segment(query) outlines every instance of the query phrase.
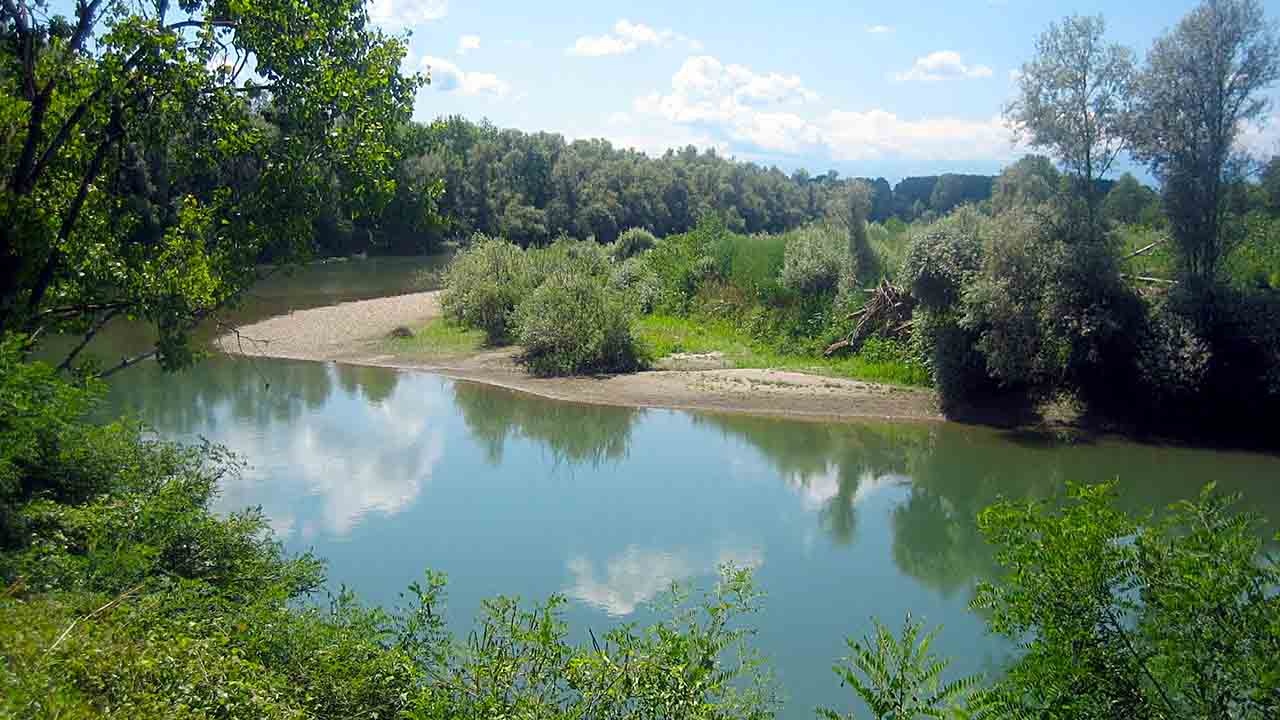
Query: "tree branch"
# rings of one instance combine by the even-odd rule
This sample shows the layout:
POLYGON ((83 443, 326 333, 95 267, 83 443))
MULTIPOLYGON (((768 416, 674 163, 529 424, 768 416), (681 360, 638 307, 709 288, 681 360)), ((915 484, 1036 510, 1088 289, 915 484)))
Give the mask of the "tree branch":
POLYGON ((81 340, 68 354, 56 369, 60 372, 68 371, 75 360, 105 325, 121 313, 123 309, 113 309, 103 314, 85 334, 81 340))

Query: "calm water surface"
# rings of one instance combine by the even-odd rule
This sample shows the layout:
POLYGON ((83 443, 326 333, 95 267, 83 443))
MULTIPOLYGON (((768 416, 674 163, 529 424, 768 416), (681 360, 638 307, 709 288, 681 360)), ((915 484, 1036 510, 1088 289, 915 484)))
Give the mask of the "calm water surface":
POLYGON ((134 412, 168 437, 210 439, 240 452, 252 465, 243 476, 226 484, 218 504, 226 511, 260 504, 288 549, 313 551, 328 559, 332 583, 350 586, 371 602, 394 604, 400 591, 429 567, 449 574, 449 612, 456 631, 467 628, 483 599, 503 592, 537 600, 558 592, 570 598, 566 618, 577 631, 648 618, 648 606, 673 580, 707 584, 723 561, 752 566, 767 598, 756 646, 767 654, 789 698, 786 717, 810 717, 817 704, 848 706, 849 698, 829 669, 845 651, 843 637, 865 633, 872 615, 896 626, 905 612, 944 626, 936 646, 966 672, 996 667, 1008 648, 985 634, 980 619, 965 610, 974 582, 992 576, 993 558, 975 530, 974 513, 999 497, 1053 497, 1063 492, 1065 482, 1120 478, 1126 506, 1153 509, 1195 494, 1202 482, 1215 478, 1224 489, 1244 491, 1251 506, 1280 520, 1280 461, 1271 456, 1169 448, 1114 442, 1066 446, 955 425, 831 424, 569 405, 424 374, 311 363, 215 358, 182 375, 165 376, 144 365, 120 376, 111 389, 114 407, 134 412))

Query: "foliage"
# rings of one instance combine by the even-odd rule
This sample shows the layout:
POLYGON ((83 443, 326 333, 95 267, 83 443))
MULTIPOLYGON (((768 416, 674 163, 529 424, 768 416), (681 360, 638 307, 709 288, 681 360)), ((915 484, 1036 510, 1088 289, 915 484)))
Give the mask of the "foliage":
POLYGON ((710 316, 682 317, 651 315, 640 318, 637 323, 636 333, 656 360, 675 353, 721 352, 733 367, 787 369, 839 377, 846 377, 899 385, 920 386, 929 384, 929 375, 924 367, 903 344, 872 337, 854 354, 828 358, 812 352, 802 352, 773 344, 755 337, 734 320, 710 316))
POLYGON ((618 264, 609 276, 609 288, 626 300, 635 311, 642 314, 652 312, 657 302, 661 290, 658 277, 651 267, 640 258, 630 258, 618 264))
POLYGON ((991 629, 1025 643, 1025 651, 999 682, 997 690, 1029 716, 1078 717, 1270 717, 1280 706, 1280 601, 1274 594, 1280 572, 1263 554, 1255 517, 1230 512, 1231 499, 1218 496, 1209 485, 1198 501, 1181 503, 1161 522, 1131 517, 1113 507, 1114 485, 1074 486, 1061 509, 1042 503, 999 503, 980 514, 980 525, 1007 574, 997 583, 981 583, 973 605, 988 614, 991 629))
POLYGON ((721 223, 713 218, 705 219, 694 231, 678 235, 666 237, 644 256, 645 263, 658 277, 659 293, 655 308, 664 312, 683 313, 688 311, 701 281, 713 275, 716 270, 714 257, 710 254, 712 246, 726 231, 721 223))
POLYGON ((902 281, 910 289, 912 294, 926 309, 939 310, 951 307, 959 300, 963 288, 979 270, 981 264, 982 246, 979 231, 981 218, 973 208, 963 208, 937 223, 927 226, 911 241, 902 269, 902 281))
POLYGON ((519 303, 512 319, 515 340, 523 347, 523 361, 535 374, 552 376, 610 372, 633 372, 645 363, 632 333, 632 315, 626 301, 611 291, 597 278, 574 274, 559 274, 550 278, 519 303))
POLYGON ((842 281, 849 283, 854 271, 854 259, 850 252, 847 235, 832 224, 806 227, 788 234, 785 254, 780 279, 783 286, 797 293, 814 294, 830 294, 836 292, 842 281))
POLYGON ((1187 279, 1203 285, 1217 282, 1222 262, 1242 235, 1226 204, 1228 188, 1245 167, 1234 151, 1242 127, 1267 113, 1269 101, 1262 93, 1280 77, 1280 41, 1257 0, 1205 0, 1153 45, 1135 88, 1136 116, 1130 127, 1135 156, 1146 163, 1163 185, 1164 205, 1187 279))
POLYGON ((511 317, 516 307, 535 286, 527 256, 521 248, 501 239, 479 236, 472 239, 470 248, 455 257, 445 277, 445 290, 441 297, 441 306, 446 317, 461 325, 484 331, 489 342, 495 344, 505 342, 512 337, 511 317))
POLYGON ((1133 52, 1122 46, 1104 43, 1105 23, 1102 17, 1071 16, 1051 25, 1037 38, 1035 58, 1023 64, 1018 77, 1019 96, 1006 110, 1006 117, 1026 136, 1033 147, 1046 148, 1061 162, 1075 182, 1077 196, 1085 203, 1091 237, 1097 224, 1100 199, 1095 183, 1105 176, 1125 145, 1124 133, 1134 67, 1133 52))
POLYGON ((395 194, 396 128, 406 120, 420 80, 398 74, 406 44, 368 26, 364 4, 358 0, 273 0, 231 4, 194 2, 150 8, 115 0, 75 3, 71 19, 45 10, 42 4, 17 0, 0 13, 2 85, 0 117, 12 119, 0 145, 0 167, 6 180, 0 195, 0 333, 93 332, 112 317, 124 315, 147 321, 159 337, 150 353, 170 370, 193 361, 188 335, 197 322, 232 302, 257 278, 257 264, 264 256, 287 262, 305 254, 335 187, 344 188, 344 220, 376 214, 395 194))
POLYGON ((654 235, 646 229, 632 227, 620 234, 613 247, 613 256, 615 260, 622 261, 636 256, 651 249, 657 241, 654 235))
MULTIPOLYGON (((921 635, 922 623, 912 621, 909 613, 904 621, 900 639, 876 619, 874 638, 869 636, 860 641, 847 640, 851 653, 843 665, 835 666, 834 671, 841 679, 841 684, 851 687, 876 719, 911 720, 918 718, 944 718, 959 715, 980 681, 979 676, 968 676, 943 684, 942 677, 951 661, 937 658, 930 650, 937 629, 921 635)), ((819 716, 830 720, 853 719, 853 713, 844 714, 825 708, 818 711, 819 716)))

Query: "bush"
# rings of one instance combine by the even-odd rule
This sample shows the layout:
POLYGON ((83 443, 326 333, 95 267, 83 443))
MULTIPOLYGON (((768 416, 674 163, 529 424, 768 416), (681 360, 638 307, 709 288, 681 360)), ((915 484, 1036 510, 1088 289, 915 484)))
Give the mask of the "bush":
POLYGON ((562 275, 578 277, 607 278, 613 265, 608 248, 593 241, 582 241, 562 236, 549 246, 527 250, 530 291, 555 276, 562 275))
POLYGON ((441 303, 445 316, 460 324, 485 331, 489 343, 502 343, 511 338, 510 318, 517 304, 536 286, 535 278, 524 250, 505 240, 478 235, 471 240, 471 246, 456 256, 446 274, 441 303))
POLYGON ((653 233, 643 228, 634 227, 626 230, 622 233, 611 247, 613 259, 619 262, 632 258, 649 250, 656 244, 657 240, 653 233))
POLYGON ((696 229, 687 233, 662 238, 643 258, 646 265, 653 270, 658 279, 659 291, 655 309, 669 313, 681 315, 688 312, 701 282, 716 274, 717 266, 715 259, 711 254, 711 247, 727 232, 722 223, 713 217, 702 220, 696 229))
POLYGON ((983 252, 980 230, 982 218, 976 211, 967 206, 959 209, 947 218, 927 226, 910 243, 901 271, 901 281, 925 308, 933 310, 948 310, 959 301, 962 289, 968 285, 981 266, 983 252))
POLYGON ((519 304, 514 317, 515 338, 524 349, 523 360, 535 375, 554 376, 606 372, 632 372, 644 365, 632 331, 632 314, 625 301, 607 289, 595 278, 555 275, 519 304))
POLYGON ((636 312, 643 314, 652 312, 657 301, 661 290, 657 275, 641 258, 629 258, 615 266, 609 278, 609 289, 623 297, 636 312))
POLYGON ((846 236, 835 225, 817 225, 807 227, 788 233, 783 264, 780 279, 784 287, 796 292, 810 294, 833 294, 844 283, 852 283, 854 268, 846 236))

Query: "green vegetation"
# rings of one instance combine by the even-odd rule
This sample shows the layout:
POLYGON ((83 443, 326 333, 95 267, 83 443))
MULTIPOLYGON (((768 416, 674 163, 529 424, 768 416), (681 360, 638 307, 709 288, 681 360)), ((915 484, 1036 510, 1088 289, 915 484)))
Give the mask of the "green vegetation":
POLYGON ((470 247, 458 255, 446 276, 442 305, 447 318, 459 326, 482 331, 490 344, 518 343, 523 349, 522 359, 534 374, 553 375, 634 371, 645 365, 644 355, 633 339, 632 324, 635 305, 623 295, 644 279, 623 273, 632 261, 614 262, 614 254, 596 243, 563 239, 543 248, 522 248, 503 240, 477 236, 470 247))
POLYGON ((483 331, 466 328, 447 318, 439 317, 431 320, 421 327, 412 330, 412 337, 401 338, 397 337, 389 338, 384 343, 385 348, 390 352, 418 357, 437 357, 441 358, 467 356, 475 353, 485 346, 486 338, 483 331))
POLYGON ((914 361, 909 349, 902 344, 876 338, 869 340, 860 353, 833 358, 782 352, 759 342, 730 320, 707 317, 683 317, 664 315, 652 315, 641 318, 637 324, 637 334, 652 355, 659 358, 676 353, 698 353, 721 352, 732 367, 782 369, 901 385, 925 385, 929 378, 924 366, 914 361))

